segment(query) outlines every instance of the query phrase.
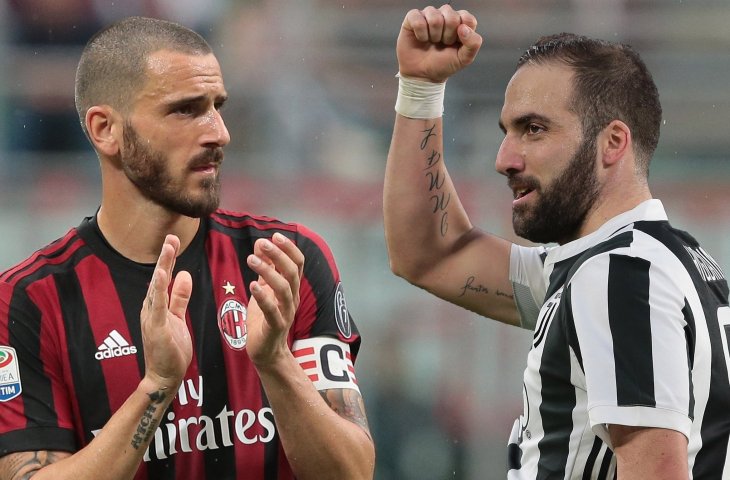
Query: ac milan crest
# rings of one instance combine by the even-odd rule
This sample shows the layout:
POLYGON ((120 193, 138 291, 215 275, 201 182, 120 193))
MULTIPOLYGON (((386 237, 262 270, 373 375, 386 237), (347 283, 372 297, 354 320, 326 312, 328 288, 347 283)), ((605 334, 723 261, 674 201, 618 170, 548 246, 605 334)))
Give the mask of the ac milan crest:
POLYGON ((230 347, 235 350, 241 350, 245 348, 247 341, 247 325, 246 321, 247 311, 245 307, 238 301, 233 299, 229 299, 221 306, 218 322, 219 329, 221 333, 230 347))

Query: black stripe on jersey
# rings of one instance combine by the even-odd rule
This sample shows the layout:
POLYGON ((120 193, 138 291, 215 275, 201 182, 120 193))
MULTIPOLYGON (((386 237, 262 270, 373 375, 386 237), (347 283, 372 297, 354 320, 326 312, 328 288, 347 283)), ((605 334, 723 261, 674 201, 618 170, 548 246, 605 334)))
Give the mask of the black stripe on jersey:
POLYGON ((611 463, 613 457, 613 453, 610 449, 606 448, 601 465, 597 478, 602 480, 604 479, 608 479, 608 473, 611 463))
MULTIPOLYGON (((210 282, 211 276, 210 267, 206 256, 200 267, 205 272, 197 278, 204 279, 204 284, 198 283, 189 304, 188 309, 193 330, 193 338, 196 343, 195 350, 197 354, 198 369, 199 373, 204 379, 202 396, 205 400, 201 407, 201 414, 213 419, 224 409, 228 402, 228 384, 220 334, 217 323, 217 314, 214 302, 205 301, 204 298, 214 298, 213 286, 210 282), (210 319, 210 321, 200 321, 203 319, 210 319)), ((232 478, 236 477, 235 446, 209 449, 203 451, 206 478, 232 478)), ((220 438, 220 426, 215 422, 216 438, 220 438)))
POLYGON ((649 274, 650 262, 642 258, 611 254, 609 263, 608 284, 608 303, 609 325, 612 334, 617 396, 617 404, 621 406, 642 405, 655 407, 656 403, 654 395, 654 374, 653 370, 651 321, 649 299, 649 274))
MULTIPOLYGON (((278 427, 275 431, 273 439, 264 445, 264 475, 263 480, 278 480, 279 474, 279 446, 281 443, 278 427)), ((271 406, 269 401, 266 395, 262 383, 261 386, 262 406, 270 408, 271 406)))
POLYGON ((603 443, 600 438, 596 437, 595 436, 591 451, 586 461, 581 480, 591 480, 591 475, 597 459, 599 453, 600 453, 603 443))
POLYGON ((690 368, 688 372, 689 380, 689 399, 690 399, 688 415, 694 422, 694 413, 695 403, 694 388, 692 376, 692 372, 694 367, 694 359, 695 345, 696 341, 695 336, 696 329, 694 316, 686 299, 685 300, 685 306, 682 310, 683 316, 687 324, 684 328, 687 348, 688 364, 690 368))
MULTIPOLYGON (((33 392, 33 396, 23 394, 24 408, 26 418, 36 418, 38 422, 28 423, 27 428, 58 426, 58 418, 55 412, 52 385, 43 368, 41 348, 41 313, 34 303, 28 299, 23 289, 15 287, 10 303, 11 310, 17 310, 25 313, 23 322, 8 322, 10 344, 18 351, 18 357, 20 376, 28 392, 33 392)), ((63 447, 64 451, 68 449, 68 444, 63 447)))
MULTIPOLYGON (((539 407, 540 416, 545 434, 538 444, 538 448, 541 453, 538 463, 538 471, 537 478, 564 478, 565 468, 569 454, 569 442, 573 424, 572 417, 572 412, 576 404, 574 389, 565 387, 570 385, 570 358, 569 349, 566 344, 562 328, 550 328, 545 339, 544 352, 539 370, 540 378, 542 379, 541 394, 542 400, 539 407)), ((568 321, 565 309, 559 309, 553 321, 565 325, 568 321)))
MULTIPOLYGON (((58 291, 61 313, 65 327, 67 343, 66 348, 68 352, 82 351, 87 352, 95 352, 97 347, 90 324, 88 312, 85 302, 71 301, 63 301, 67 299, 84 299, 79 279, 73 269, 54 275, 55 284, 58 291)), ((110 408, 106 380, 103 373, 101 362, 85 359, 78 355, 70 355, 69 357, 73 382, 77 389, 80 385, 89 384, 96 385, 94 397, 88 397, 84 395, 75 395, 79 408, 83 430, 86 435, 85 442, 89 443, 93 438, 91 431, 103 427, 112 413, 110 408)))

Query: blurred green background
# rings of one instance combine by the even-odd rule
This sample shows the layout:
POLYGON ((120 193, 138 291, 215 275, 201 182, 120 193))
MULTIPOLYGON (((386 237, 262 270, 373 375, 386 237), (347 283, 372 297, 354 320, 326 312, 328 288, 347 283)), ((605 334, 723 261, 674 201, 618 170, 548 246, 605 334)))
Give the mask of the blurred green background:
MULTIPOLYGON (((220 59, 230 97, 223 113, 232 136, 223 171, 223 207, 305 223, 328 239, 338 261, 350 309, 365 339, 356 367, 378 451, 378 480, 505 479, 506 442, 513 419, 521 412, 521 376, 532 333, 501 325, 444 303, 390 274, 382 231, 382 181, 397 87, 394 44, 405 11, 426 5, 412 0, 0 0, 0 270, 6 269, 94 213, 100 199, 98 162, 81 132, 72 101, 75 66, 83 44, 101 25, 130 14, 156 16, 181 22, 206 35, 220 59)), ((511 239, 510 193, 503 178, 494 172, 494 160, 501 138, 497 123, 504 88, 522 51, 540 35, 568 31, 628 42, 640 51, 654 74, 665 110, 662 134, 650 180, 654 194, 663 200, 674 224, 693 233, 726 271, 730 265, 730 91, 730 1, 720 0, 454 0, 454 7, 475 12, 485 43, 475 64, 449 81, 445 109, 445 152, 451 173, 475 224, 511 239)))

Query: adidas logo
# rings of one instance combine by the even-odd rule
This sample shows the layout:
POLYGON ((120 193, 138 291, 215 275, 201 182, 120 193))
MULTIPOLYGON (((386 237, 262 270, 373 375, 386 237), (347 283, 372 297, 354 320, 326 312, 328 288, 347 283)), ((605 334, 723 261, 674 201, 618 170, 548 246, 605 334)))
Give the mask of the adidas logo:
POLYGON ((119 334, 117 330, 110 331, 110 333, 98 348, 95 357, 97 360, 101 360, 111 358, 135 354, 137 353, 137 349, 135 346, 131 345, 119 334))

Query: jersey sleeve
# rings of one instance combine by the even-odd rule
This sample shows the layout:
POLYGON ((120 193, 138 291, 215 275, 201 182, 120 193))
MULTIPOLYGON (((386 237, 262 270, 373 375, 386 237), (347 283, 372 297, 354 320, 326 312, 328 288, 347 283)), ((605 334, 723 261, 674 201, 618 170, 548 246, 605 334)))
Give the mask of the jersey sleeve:
POLYGON ((295 241, 305 257, 303 274, 300 287, 300 305, 295 317, 293 330, 295 342, 306 338, 325 337, 335 339, 348 346, 353 362, 356 357, 361 342, 360 335, 347 307, 344 288, 331 249, 319 235, 299 224, 295 241))
POLYGON ((510 268, 509 275, 513 288, 515 302, 521 318, 521 327, 530 330, 534 330, 537 320, 547 289, 543 274, 543 268, 546 251, 545 247, 528 247, 512 244, 510 256, 510 268))
POLYGON ((75 451, 77 447, 73 433, 68 400, 71 394, 66 390, 58 357, 52 353, 53 344, 52 333, 44 330, 40 324, 45 313, 32 301, 26 291, 0 281, 0 456, 19 451, 33 451, 48 450, 75 451))
POLYGON ((685 328, 687 324, 683 315, 684 297, 673 278, 671 266, 628 254, 604 253, 593 257, 579 268, 569 283, 569 299, 582 358, 590 423, 595 434, 611 445, 607 425, 614 424, 629 426, 665 428, 679 431, 689 438, 691 426, 691 412, 693 401, 691 390, 691 374, 685 328))

